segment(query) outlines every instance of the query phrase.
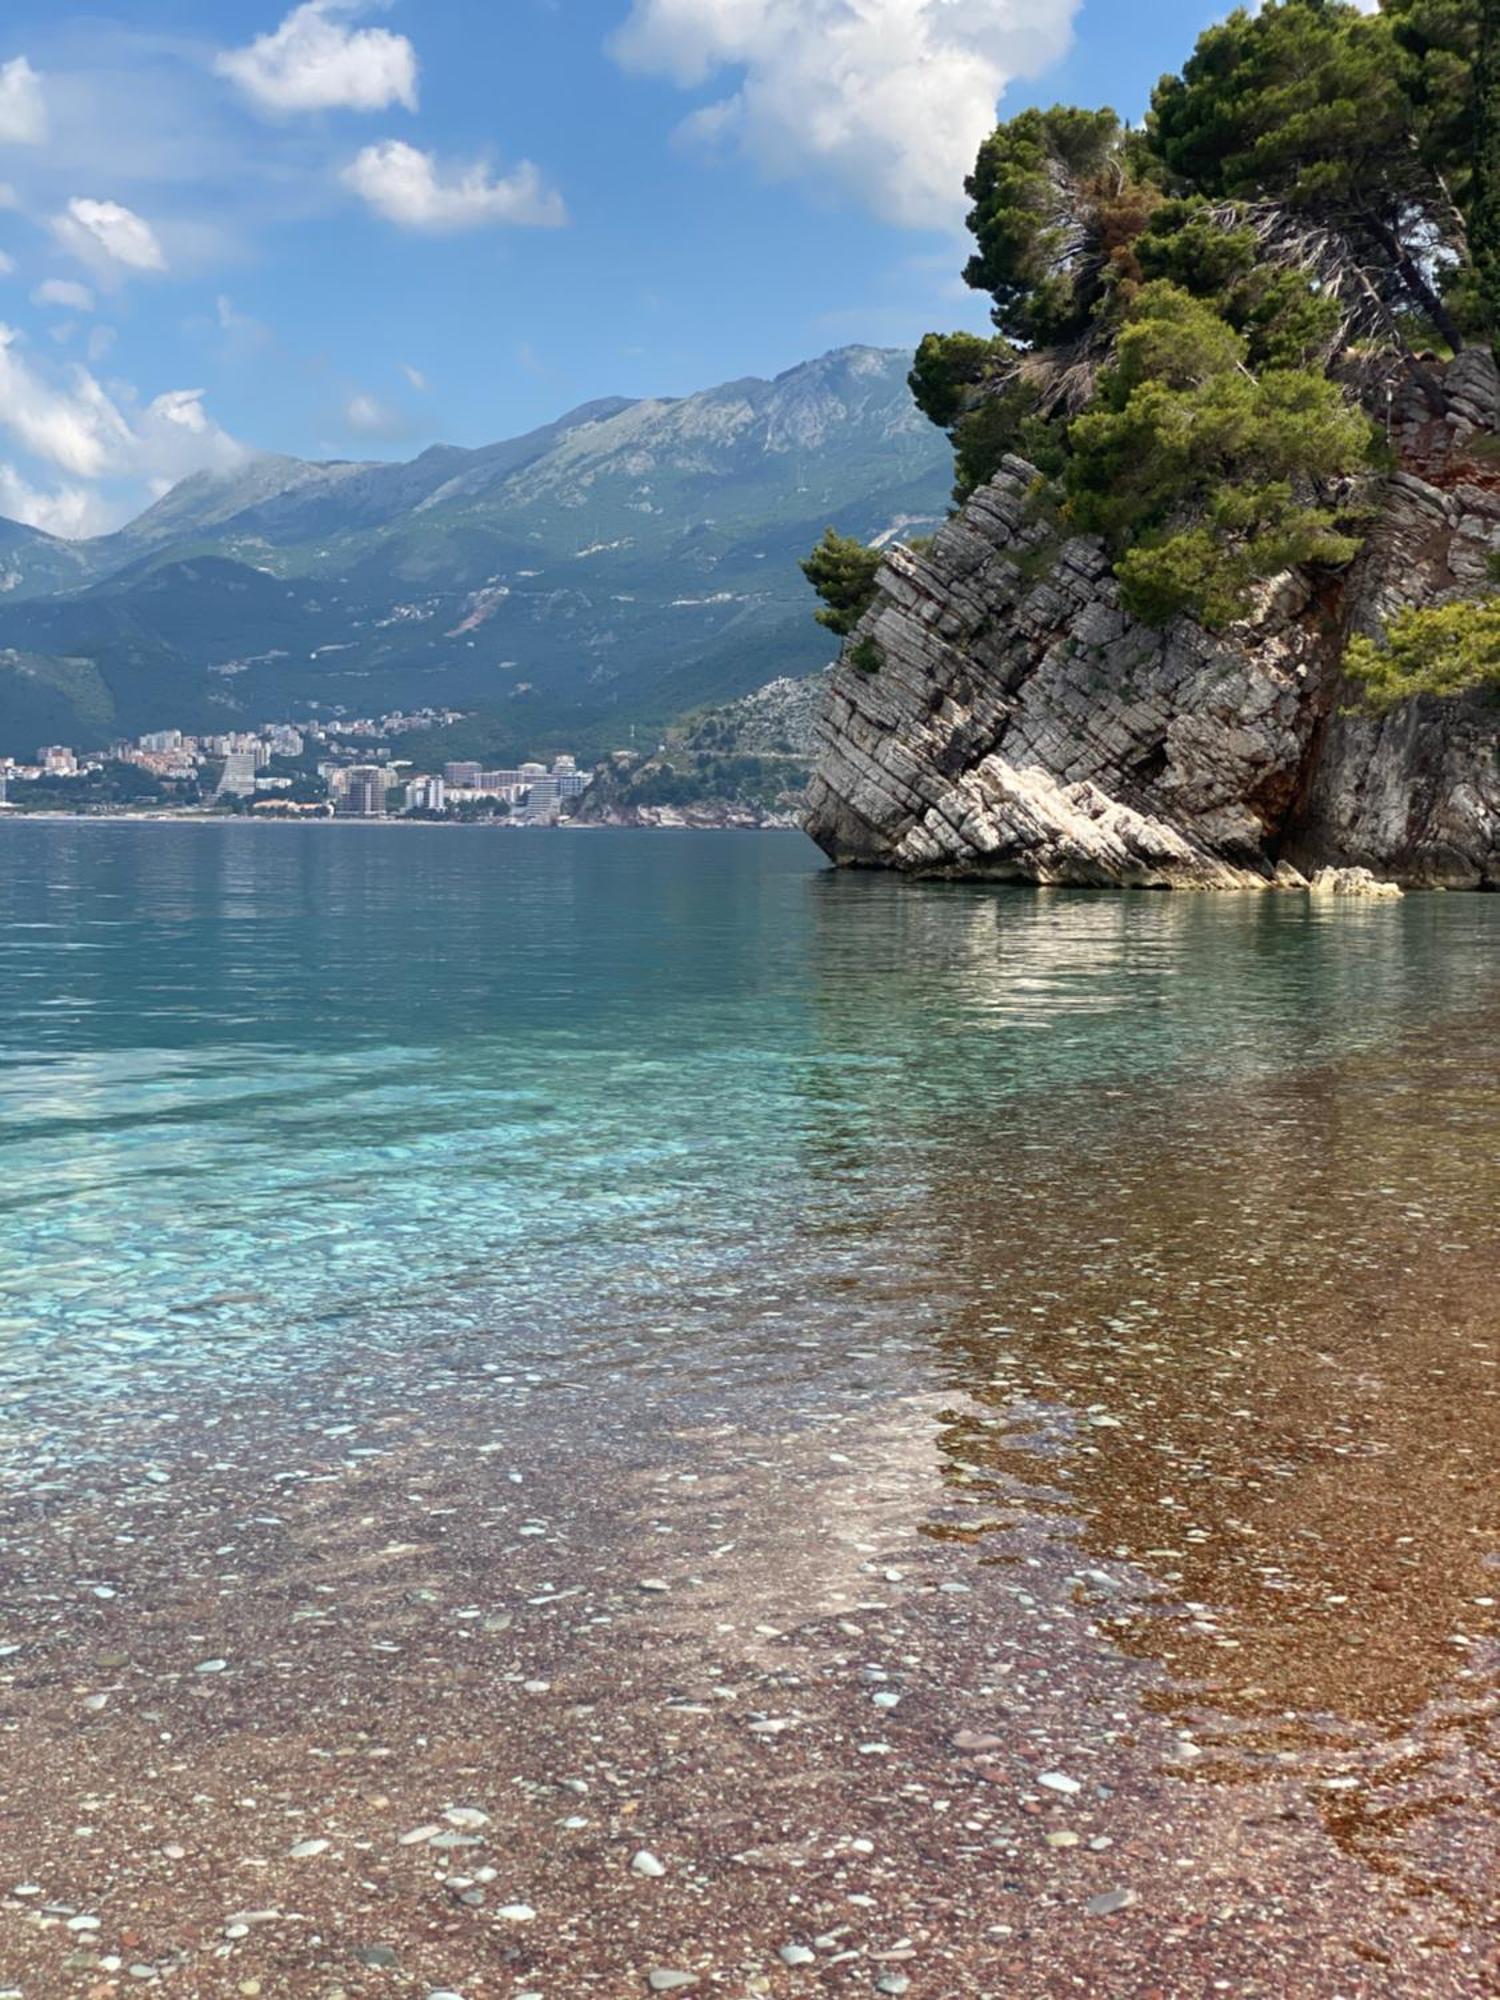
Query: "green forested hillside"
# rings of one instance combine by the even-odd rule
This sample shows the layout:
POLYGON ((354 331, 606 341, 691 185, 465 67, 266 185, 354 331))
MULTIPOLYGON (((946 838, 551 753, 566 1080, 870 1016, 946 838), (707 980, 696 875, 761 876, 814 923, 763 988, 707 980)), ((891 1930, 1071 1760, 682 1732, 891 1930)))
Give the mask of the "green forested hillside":
POLYGON ((527 437, 471 452, 438 447, 408 465, 313 465, 273 458, 187 481, 124 532, 77 546, 20 531, 0 609, 0 741, 8 749, 60 734, 87 743, 166 724, 224 728, 273 716, 445 704, 479 712, 468 734, 499 755, 567 738, 586 750, 610 748, 677 715, 826 663, 831 644, 811 623, 796 559, 831 520, 867 540, 941 516, 949 483, 945 443, 917 411, 905 382, 907 355, 850 347, 769 381, 746 380, 677 401, 595 403, 527 437))

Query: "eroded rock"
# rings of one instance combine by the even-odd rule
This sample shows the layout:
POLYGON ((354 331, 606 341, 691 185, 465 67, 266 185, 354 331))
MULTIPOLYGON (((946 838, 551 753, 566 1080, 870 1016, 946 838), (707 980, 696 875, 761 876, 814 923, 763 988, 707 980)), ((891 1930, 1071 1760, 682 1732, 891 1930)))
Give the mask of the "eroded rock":
POLYGON ((1099 542, 1061 536, 1038 507, 1036 469, 1013 457, 921 553, 894 547, 880 575, 880 596, 829 680, 805 826, 835 861, 921 873, 1099 886, 1301 889, 1316 870, 1362 868, 1394 886, 1500 887, 1500 697, 1415 701, 1381 718, 1361 713, 1339 663, 1349 634, 1378 631, 1397 608, 1481 589, 1500 550, 1500 484, 1489 443, 1500 430, 1500 377, 1490 356, 1464 352, 1446 371, 1451 415, 1437 423, 1414 394, 1398 413, 1394 435, 1401 461, 1357 565, 1325 589, 1290 575, 1264 590, 1252 620, 1217 635, 1184 618, 1156 630, 1127 614, 1099 542))

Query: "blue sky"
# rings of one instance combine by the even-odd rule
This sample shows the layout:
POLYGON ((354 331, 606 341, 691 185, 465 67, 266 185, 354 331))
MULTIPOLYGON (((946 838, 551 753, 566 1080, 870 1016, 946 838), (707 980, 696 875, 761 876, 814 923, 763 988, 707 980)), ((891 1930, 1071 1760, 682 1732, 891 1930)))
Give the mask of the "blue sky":
POLYGON ((436 440, 476 444, 521 431, 593 396, 672 394, 782 368, 846 341, 908 346, 929 326, 983 325, 982 304, 961 288, 962 170, 992 119, 1035 101, 1107 102, 1138 116, 1157 75, 1180 61, 1215 9, 1205 0, 756 0, 303 0, 131 0, 102 14, 8 0, 0 36, 0 512, 74 535, 114 525, 184 474, 255 448, 334 457, 407 456, 436 440))

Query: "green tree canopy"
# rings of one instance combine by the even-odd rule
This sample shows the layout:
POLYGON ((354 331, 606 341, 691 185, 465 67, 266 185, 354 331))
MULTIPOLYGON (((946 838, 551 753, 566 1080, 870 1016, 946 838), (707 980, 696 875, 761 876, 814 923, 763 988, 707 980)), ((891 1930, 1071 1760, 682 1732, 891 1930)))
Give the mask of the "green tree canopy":
POLYGON ((1315 498, 1317 487, 1356 472, 1368 459, 1370 423, 1326 378, 1298 368, 1253 374, 1245 364, 1248 344, 1209 305, 1160 280, 1145 289, 1100 382, 1095 407, 1072 423, 1066 476, 1067 518, 1076 528, 1102 534, 1117 555, 1117 571, 1128 606, 1153 622, 1187 609, 1212 626, 1228 624, 1250 609, 1256 582, 1298 564, 1339 564, 1351 560, 1358 544, 1341 529, 1336 511, 1315 498))
POLYGON ((1500 597, 1461 601, 1434 607, 1414 607, 1398 612, 1379 641, 1357 636, 1346 650, 1345 668, 1361 687, 1367 705, 1378 714, 1419 696, 1450 698, 1484 687, 1500 687, 1500 597))
POLYGON ((843 636, 850 634, 875 598, 876 578, 882 559, 881 552, 839 533, 830 525, 817 547, 799 565, 825 607, 814 613, 818 623, 843 636))
POLYGON ((1378 466, 1364 405, 1382 412, 1402 382, 1416 382, 1440 413, 1447 401, 1426 347, 1500 334, 1500 0, 1381 0, 1377 12, 1351 0, 1267 0, 1257 13, 1243 6, 1203 34, 1180 73, 1161 79, 1144 130, 1127 131, 1112 111, 1058 106, 1021 112, 986 139, 967 185, 975 250, 964 276, 990 298, 996 335, 928 334, 910 377, 918 404, 953 437, 959 500, 1018 453, 1051 482, 1061 522, 1104 536, 1129 603, 1150 618, 1186 611, 1217 624, 1243 614, 1261 582, 1290 565, 1337 566, 1350 561, 1378 466))
POLYGON ((1030 109, 997 129, 984 143, 965 189, 973 204, 968 224, 978 247, 964 274, 971 287, 991 293, 996 327, 1014 341, 1047 344, 1083 333, 1110 273, 1113 208, 1130 192, 1140 199, 1124 167, 1124 132, 1114 112, 1057 106, 1047 111, 1030 109))
POLYGON ((1181 74, 1164 78, 1153 95, 1149 143, 1174 177, 1206 195, 1246 203, 1274 202, 1319 224, 1342 241, 1350 282, 1363 282, 1426 318, 1456 348, 1464 336, 1433 273, 1461 255, 1461 220, 1444 168, 1463 132, 1441 64, 1425 63, 1397 39, 1394 16, 1366 14, 1344 0, 1269 0, 1257 15, 1240 9, 1204 33, 1181 74), (1417 87, 1435 95, 1419 106, 1410 92, 1417 87))

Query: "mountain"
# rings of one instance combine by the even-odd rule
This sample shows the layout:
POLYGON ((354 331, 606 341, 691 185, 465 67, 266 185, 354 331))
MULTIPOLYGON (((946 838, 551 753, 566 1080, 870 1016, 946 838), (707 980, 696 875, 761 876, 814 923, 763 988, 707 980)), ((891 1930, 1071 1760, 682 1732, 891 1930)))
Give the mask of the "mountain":
POLYGON ((86 545, 61 539, 32 527, 0 517, 0 603, 31 595, 75 588, 96 573, 86 545))
POLYGON ((17 751, 54 734, 88 745, 152 727, 229 728, 277 716, 445 705, 478 712, 466 736, 499 756, 570 740, 586 752, 614 747, 687 712, 733 699, 777 676, 815 672, 831 655, 796 563, 830 522, 870 540, 937 523, 946 511, 950 448, 910 401, 906 353, 851 346, 767 380, 750 378, 679 399, 594 401, 522 437, 476 449, 436 446, 408 463, 313 463, 271 455, 185 481, 122 531, 75 545, 6 524, 0 535, 0 723, 0 747, 17 751))

